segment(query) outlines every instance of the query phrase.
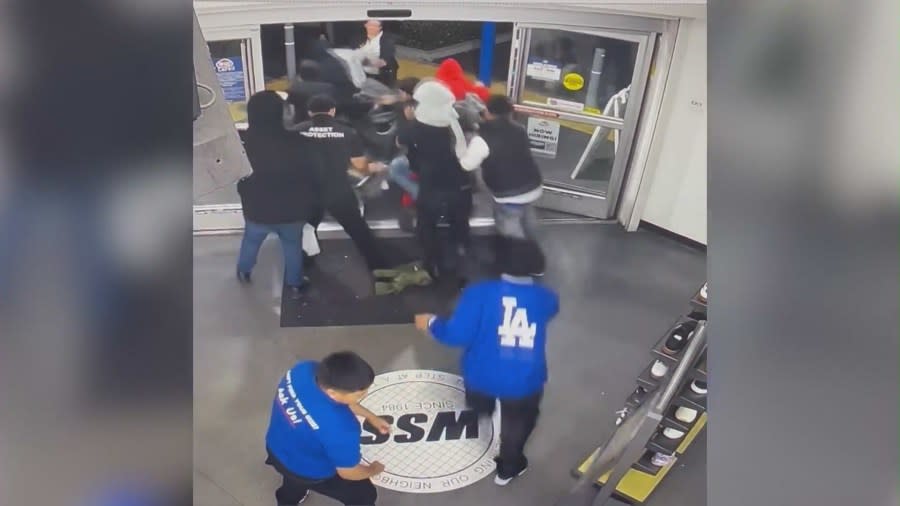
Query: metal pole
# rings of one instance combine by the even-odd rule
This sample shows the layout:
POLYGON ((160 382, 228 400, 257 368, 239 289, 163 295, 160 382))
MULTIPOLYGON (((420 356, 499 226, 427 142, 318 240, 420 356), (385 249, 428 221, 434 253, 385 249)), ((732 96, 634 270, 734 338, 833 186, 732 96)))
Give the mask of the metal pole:
POLYGON ((479 79, 486 87, 491 85, 494 56, 494 49, 496 42, 496 24, 493 22, 482 22, 482 32, 480 46, 479 71, 479 79))
POLYGON ((293 81, 296 75, 296 58, 295 41, 294 24, 284 24, 285 36, 286 64, 288 80, 293 81))
POLYGON ((637 430, 634 439, 629 443, 621 457, 614 467, 606 483, 597 494, 593 501, 594 506, 605 506, 615 490, 617 486, 633 463, 640 459, 645 451, 646 444, 655 432, 665 412, 681 385, 686 374, 696 360, 705 344, 706 336, 706 321, 700 321, 682 357, 665 387, 661 393, 657 393, 650 401, 651 407, 650 411, 637 430))
POLYGON ((596 48, 594 52, 591 71, 585 101, 585 106, 591 108, 598 108, 600 104, 598 94, 605 60, 606 52, 605 48, 596 48))
POLYGON ((332 47, 335 43, 335 38, 334 23, 332 22, 327 22, 326 25, 326 35, 329 41, 332 45, 332 47))

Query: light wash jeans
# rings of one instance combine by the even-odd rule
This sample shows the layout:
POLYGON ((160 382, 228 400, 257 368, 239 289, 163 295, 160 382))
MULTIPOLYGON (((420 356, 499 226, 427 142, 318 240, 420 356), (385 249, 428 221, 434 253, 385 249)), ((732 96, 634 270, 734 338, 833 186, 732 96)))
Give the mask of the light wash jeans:
POLYGON ((495 201, 493 207, 495 222, 495 226, 499 236, 523 239, 536 239, 537 219, 536 211, 533 204, 519 204, 499 203, 495 201))
POLYGON ((414 200, 418 200, 419 184, 412 179, 412 173, 409 161, 406 156, 401 155, 393 159, 389 164, 388 177, 390 180, 399 186, 411 196, 414 200))

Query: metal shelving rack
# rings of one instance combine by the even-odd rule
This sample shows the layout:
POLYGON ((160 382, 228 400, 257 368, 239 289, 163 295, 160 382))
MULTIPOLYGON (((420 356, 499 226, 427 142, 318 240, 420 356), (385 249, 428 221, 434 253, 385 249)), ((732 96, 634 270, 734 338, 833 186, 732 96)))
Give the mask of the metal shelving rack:
POLYGON ((653 361, 662 360, 669 368, 668 374, 659 380, 650 375, 651 364, 642 372, 636 383, 648 390, 642 402, 636 403, 630 396, 623 409, 627 414, 608 441, 589 455, 572 473, 579 479, 570 491, 556 506, 616 506, 643 503, 673 467, 679 455, 683 454, 707 424, 706 395, 695 394, 689 387, 693 380, 707 381, 706 352, 707 335, 706 316, 706 302, 701 300, 698 291, 691 300, 694 318, 681 317, 670 327, 689 320, 698 321, 693 335, 683 350, 671 355, 662 351, 668 332, 657 342, 652 351, 653 361), (681 422, 673 414, 680 405, 697 410, 697 417, 690 423, 681 422), (666 466, 654 466, 650 461, 650 456, 657 452, 676 456, 666 466), (661 436, 661 429, 672 427, 686 434, 676 441, 661 436))

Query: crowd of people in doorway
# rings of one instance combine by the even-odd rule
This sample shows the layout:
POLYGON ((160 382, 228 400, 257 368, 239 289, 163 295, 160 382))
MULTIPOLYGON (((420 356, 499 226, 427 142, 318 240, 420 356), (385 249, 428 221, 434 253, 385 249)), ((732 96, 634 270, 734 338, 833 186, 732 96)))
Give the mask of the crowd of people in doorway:
MULTIPOLYGON (((380 174, 406 191, 417 211, 417 236, 423 252, 422 268, 406 278, 414 285, 448 278, 462 290, 452 316, 416 315, 415 326, 444 344, 466 348, 461 367, 466 384, 466 402, 479 413, 489 417, 499 400, 503 414, 496 484, 504 485, 527 469, 524 446, 535 425, 546 376, 546 326, 559 310, 557 295, 534 280, 543 273, 545 261, 536 237, 535 201, 541 196, 542 180, 524 129, 513 120, 513 104, 504 95, 491 95, 485 86, 467 79, 457 61, 445 60, 432 80, 398 79, 395 48, 375 19, 365 23, 367 39, 358 49, 365 73, 392 91, 374 101, 361 100, 350 78, 323 43, 316 59, 300 63, 298 80, 284 93, 263 90, 248 100, 248 128, 243 141, 253 173, 238 183, 246 225, 237 265, 238 280, 248 284, 261 244, 270 233, 279 236, 284 256, 284 282, 288 296, 299 299, 310 282, 303 272, 314 260, 303 247, 328 212, 354 242, 371 273, 398 272, 361 213, 354 177, 380 174), (464 286, 459 270, 470 246, 469 224, 478 170, 494 204, 497 238, 494 257, 501 277, 464 286), (396 150, 387 161, 374 158, 352 119, 369 114, 376 106, 394 111, 397 121, 396 150), (444 242, 437 228, 444 222, 449 228, 449 243, 444 242)), ((377 492, 369 479, 385 469, 379 462, 363 463, 360 453, 358 416, 380 430, 389 431, 391 426, 359 404, 375 377, 372 368, 356 354, 342 351, 317 362, 300 362, 283 377, 274 401, 266 443, 269 463, 284 479, 276 494, 279 505, 299 505, 311 489, 350 505, 374 505, 377 492)))

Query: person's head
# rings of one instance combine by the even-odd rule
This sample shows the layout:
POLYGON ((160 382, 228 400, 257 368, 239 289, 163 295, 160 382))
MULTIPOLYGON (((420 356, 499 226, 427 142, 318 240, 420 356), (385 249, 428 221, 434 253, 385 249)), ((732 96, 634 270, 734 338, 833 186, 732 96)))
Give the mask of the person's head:
POLYGON ((396 87, 401 93, 403 100, 407 101, 411 100, 416 88, 420 82, 420 79, 415 77, 408 77, 397 81, 396 87))
POLYGON ((316 81, 320 79, 321 73, 321 69, 319 63, 313 60, 303 60, 298 70, 298 74, 303 81, 316 81))
POLYGON ((504 238, 499 239, 498 263, 501 273, 517 277, 527 277, 544 271, 546 261, 539 245, 532 239, 504 238))
POLYGON ((381 33, 383 28, 380 20, 374 19, 368 19, 364 25, 366 31, 367 37, 371 39, 381 33))
POLYGON ((315 374, 317 384, 328 397, 342 404, 355 404, 366 395, 369 387, 373 384, 375 375, 371 366, 362 358, 354 352, 343 351, 330 354, 318 363, 315 374))
POLYGON ((325 115, 335 116, 336 112, 336 102, 330 95, 315 95, 309 99, 307 106, 310 116, 325 115))
POLYGON ((247 103, 248 127, 253 130, 284 130, 282 119, 285 102, 279 94, 275 91, 266 90, 253 94, 247 103))
POLYGON ((506 95, 491 95, 486 104, 486 109, 484 115, 487 119, 508 118, 512 116, 514 109, 512 102, 506 95))

